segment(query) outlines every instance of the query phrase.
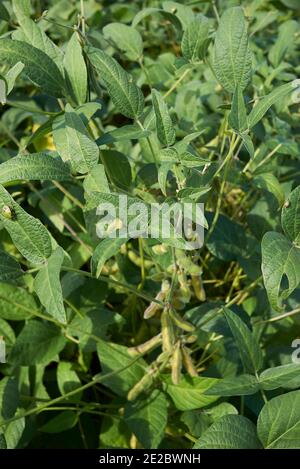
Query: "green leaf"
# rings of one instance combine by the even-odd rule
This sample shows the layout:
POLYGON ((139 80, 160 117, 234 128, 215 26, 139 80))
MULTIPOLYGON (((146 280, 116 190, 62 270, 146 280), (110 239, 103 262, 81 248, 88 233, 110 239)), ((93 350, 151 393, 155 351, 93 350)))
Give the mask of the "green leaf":
POLYGON ((300 282, 300 249, 296 247, 286 238, 282 234, 275 232, 268 232, 263 236, 262 243, 262 270, 264 282, 270 304, 275 311, 282 311, 282 300, 286 299, 297 287, 300 282), (281 288, 283 278, 288 279, 288 286, 285 285, 281 288))
MULTIPOLYGON (((81 387, 81 382, 76 372, 72 363, 64 361, 60 361, 57 368, 57 382, 61 395, 65 394, 81 387)), ((78 394, 72 396, 72 400, 76 400, 76 401, 81 399, 82 392, 78 392, 78 394)))
POLYGON ((45 262, 46 258, 50 256, 52 250, 50 234, 44 226, 39 220, 28 214, 19 206, 5 189, 0 184, 0 218, 4 227, 10 235, 15 245, 22 255, 32 263, 35 264, 39 264, 45 262), (4 206, 8 206, 13 215, 11 219, 4 217, 1 210, 4 206))
POLYGON ((7 449, 7 446, 4 434, 2 433, 0 433, 0 449, 7 449))
MULTIPOLYGON (((74 317, 68 327, 68 333, 79 338, 79 347, 85 352, 93 352, 96 350, 97 338, 105 338, 109 327, 114 325, 118 327, 124 323, 124 318, 117 313, 114 313, 110 310, 97 306, 96 308, 88 312, 81 319, 78 315, 74 317)), ((102 287, 102 291, 103 293, 105 283, 97 282, 97 287, 102 287)))
POLYGON ((10 159, 0 165, 0 183, 4 183, 21 179, 28 180, 55 180, 59 181, 63 180, 67 180, 71 178, 69 166, 62 161, 57 155, 56 153, 34 153, 32 154, 20 155, 10 159))
POLYGON ((253 183, 258 187, 262 189, 266 190, 274 195, 276 198, 280 207, 284 204, 285 196, 284 191, 280 183, 276 177, 271 173, 261 173, 253 178, 253 183))
POLYGON ((209 35, 210 23, 208 19, 203 15, 197 15, 197 17, 187 25, 183 35, 181 45, 182 53, 185 58, 193 63, 198 62, 204 58, 206 54, 210 41, 209 35))
POLYGON ((166 192, 167 178, 169 171, 171 171, 173 167, 173 164, 168 163, 164 163, 160 165, 158 169, 158 180, 159 186, 163 194, 166 196, 167 194, 166 192))
POLYGON ((60 282, 60 272, 64 257, 64 252, 62 248, 58 247, 47 260, 45 265, 39 271, 34 281, 34 289, 38 296, 42 304, 45 308, 49 315, 53 317, 58 321, 65 324, 67 320, 63 301, 62 290, 60 282))
POLYGON ((128 391, 143 377, 146 372, 147 365, 143 359, 136 360, 129 354, 126 347, 99 339, 97 346, 98 355, 100 362, 103 375, 104 374, 118 370, 122 368, 127 367, 126 369, 104 380, 103 384, 109 388, 118 395, 122 396, 127 395, 128 391))
POLYGON ((115 150, 101 150, 101 160, 104 165, 109 178, 115 185, 121 188, 126 189, 131 186, 132 180, 131 167, 126 156, 122 153, 115 150))
POLYGON ((11 346, 14 344, 15 340, 15 334, 13 329, 9 324, 9 323, 0 317, 0 336, 5 337, 5 344, 9 346, 11 346))
POLYGON ((133 81, 132 77, 119 65, 117 61, 101 50, 93 47, 88 47, 87 54, 89 59, 99 75, 101 80, 104 84, 118 112, 129 118, 136 119, 140 116, 144 108, 144 98, 142 92, 133 81))
MULTIPOLYGON (((268 390, 272 390, 281 387, 289 386, 296 377, 300 378, 300 364, 292 363, 292 364, 284 365, 267 369, 262 372, 259 377, 259 382, 263 388, 263 389, 268 390)), ((300 379, 299 380, 299 387, 300 385, 300 379)))
POLYGON ((262 353, 258 343, 256 339, 245 323, 242 321, 238 315, 227 308, 223 308, 224 314, 230 328, 239 350, 240 355, 245 371, 250 373, 254 373, 261 368, 263 360, 262 353))
POLYGON ((163 1, 162 5, 164 10, 171 13, 175 14, 176 16, 180 21, 184 30, 187 28, 190 23, 194 20, 195 16, 195 15, 192 8, 192 3, 191 5, 187 4, 187 5, 182 4, 182 2, 177 2, 166 0, 168 1, 163 1))
POLYGON ((248 419, 239 415, 226 415, 212 424, 209 428, 199 439, 195 444, 193 448, 196 449, 258 449, 262 447, 257 437, 255 425, 248 419))
POLYGON ((123 125, 122 127, 114 129, 110 131, 105 133, 98 138, 96 142, 98 146, 105 145, 109 145, 109 144, 121 141, 138 140, 150 136, 151 132, 148 130, 142 130, 138 125, 134 124, 132 125, 123 125))
POLYGON ((112 417, 107 414, 102 420, 101 424, 101 428, 99 437, 100 441, 99 449, 110 449, 108 450, 124 448, 129 449, 130 447, 130 441, 132 436, 132 432, 129 429, 124 420, 118 420, 112 417))
POLYGON ((164 435, 165 428, 167 424, 167 400, 164 394, 158 390, 154 390, 149 396, 145 397, 141 400, 138 399, 133 402, 126 403, 124 417, 126 423, 130 429, 135 435, 143 447, 149 449, 154 449, 158 447, 164 435))
POLYGON ((274 45, 270 48, 269 52, 268 57, 271 63, 275 68, 279 66, 287 52, 293 47, 295 40, 297 36, 298 29, 298 25, 297 21, 291 20, 286 20, 279 26, 278 31, 278 37, 274 45))
POLYGON ((7 444, 7 449, 13 449, 17 448, 19 442, 25 429, 25 418, 20 416, 17 420, 13 421, 6 425, 5 432, 5 437, 7 444))
POLYGON ((124 52, 126 57, 130 60, 137 61, 141 58, 143 51, 143 42, 142 38, 140 34, 134 27, 130 26, 120 23, 110 23, 103 28, 103 32, 104 36, 107 40, 111 40, 118 49, 124 52))
POLYGON ((106 261, 117 254, 119 252, 120 248, 126 241, 126 239, 120 238, 107 238, 100 241, 93 254, 91 261, 91 269, 94 275, 98 278, 101 274, 102 269, 106 261))
POLYGON ((14 377, 3 377, 0 382, 0 421, 7 420, 14 416, 17 409, 19 402, 18 380, 14 377))
POLYGON ((295 82, 291 82, 280 86, 276 88, 270 93, 266 96, 260 99, 257 103, 252 109, 248 117, 248 124, 250 129, 257 124, 263 117, 272 105, 283 98, 296 89, 295 82))
POLYGON ((135 27, 145 18, 148 16, 157 15, 161 16, 166 20, 170 22, 174 25, 177 30, 181 31, 182 27, 181 23, 177 17, 177 16, 163 9, 157 8, 153 8, 149 7, 151 8, 144 8, 135 15, 132 22, 132 26, 135 27))
POLYGON ((19 23, 20 24, 21 24, 23 20, 31 16, 31 0, 12 0, 12 2, 13 10, 16 16, 19 23))
POLYGON ((68 430, 72 428, 77 424, 78 419, 78 415, 75 411, 67 410, 62 412, 61 412, 56 416, 40 427, 39 431, 46 433, 53 434, 62 432, 68 430))
POLYGON ((244 146, 248 153, 251 159, 252 158, 253 158, 255 150, 254 151, 254 146, 250 136, 249 135, 245 133, 241 133, 240 136, 243 142, 244 146))
POLYGON ((169 112, 168 107, 161 95, 156 89, 152 89, 152 98, 156 121, 156 128, 158 137, 161 143, 166 146, 171 146, 175 141, 176 136, 172 121, 169 112))
POLYGON ((18 283, 19 279, 23 276, 23 272, 18 262, 10 255, 4 251, 0 250, 0 282, 7 282, 18 283))
POLYGON ((14 321, 19 321, 27 319, 31 317, 37 309, 37 305, 33 296, 28 291, 23 288, 8 284, 0 283, 0 317, 6 319, 14 321))
POLYGON ((53 135, 55 146, 63 161, 69 161, 72 167, 73 171, 81 173, 86 173, 98 163, 99 155, 99 148, 89 134, 81 118, 70 105, 67 105, 65 109, 65 114, 56 118, 53 123, 53 135))
POLYGON ((253 375, 243 374, 243 375, 221 379, 214 385, 204 394, 208 395, 229 396, 238 396, 255 394, 259 389, 259 384, 257 379, 253 375))
POLYGON ((245 89, 251 78, 251 73, 252 55, 249 48, 247 30, 247 24, 242 7, 234 7, 226 10, 222 15, 216 35, 214 49, 214 58, 213 65, 216 76, 221 85, 229 92, 233 93, 238 84, 241 90, 245 89))
POLYGON ((24 71, 28 77, 33 83, 42 88, 45 92, 57 97, 61 97, 64 93, 64 79, 59 69, 53 60, 41 50, 22 41, 7 39, 0 39, 0 61, 8 64, 12 66, 21 61, 24 65, 24 71))
POLYGON ((7 98, 7 85, 6 80, 1 77, 0 78, 0 103, 2 106, 6 104, 7 98))
POLYGON ((193 378, 185 376, 180 380, 179 384, 175 385, 172 382, 170 377, 165 377, 166 387, 166 391, 171 397, 177 409, 185 411, 205 407, 216 401, 219 396, 209 396, 204 393, 218 381, 214 378, 198 377, 193 377, 193 378))
POLYGON ((11 94, 10 93, 13 89, 16 80, 23 70, 24 69, 24 65, 22 62, 18 62, 6 73, 5 77, 7 85, 7 95, 11 94))
POLYGON ((82 49, 79 42, 77 33, 75 31, 69 41, 66 50, 64 59, 64 63, 65 75, 66 84, 70 91, 70 95, 74 97, 73 98, 77 104, 84 104, 86 100, 87 92, 87 71, 85 61, 82 53, 82 49))
POLYGON ((37 23, 28 17, 24 16, 24 17, 20 23, 21 28, 13 32, 13 39, 24 42, 40 50, 49 57, 56 64, 60 71, 63 77, 63 53, 51 40, 45 33, 37 23))
POLYGON ((49 322, 41 322, 37 320, 29 320, 26 324, 18 336, 16 342, 11 351, 9 359, 13 365, 30 366, 37 364, 47 364, 51 361, 54 360, 64 347, 66 341, 59 328, 49 322))
POLYGON ((105 172, 104 165, 100 164, 99 164, 95 166, 94 166, 84 180, 83 184, 84 190, 86 194, 94 192, 109 192, 109 187, 107 179, 105 172))
MULTIPOLYGON (((211 253, 218 258, 226 261, 231 260, 235 260, 241 257, 244 257, 248 255, 248 243, 244 228, 242 225, 223 215, 219 215, 218 222, 207 243, 208 248, 211 253)), ((207 217, 209 224, 210 222, 209 216, 207 217)))
POLYGON ((267 402, 260 413, 258 418, 257 427, 258 435, 265 449, 300 449, 300 391, 294 391, 276 397, 267 402))
POLYGON ((0 3, 0 19, 8 22, 10 21, 10 17, 9 13, 6 8, 2 1, 0 3))
POLYGON ((283 229, 287 237, 292 241, 299 245, 300 243, 300 185, 291 192, 287 200, 282 209, 281 221, 283 229))
POLYGON ((232 104, 231 106, 231 110, 228 117, 228 121, 233 129, 239 132, 243 132, 248 127, 247 118, 247 114, 242 91, 239 85, 237 85, 234 91, 232 104))

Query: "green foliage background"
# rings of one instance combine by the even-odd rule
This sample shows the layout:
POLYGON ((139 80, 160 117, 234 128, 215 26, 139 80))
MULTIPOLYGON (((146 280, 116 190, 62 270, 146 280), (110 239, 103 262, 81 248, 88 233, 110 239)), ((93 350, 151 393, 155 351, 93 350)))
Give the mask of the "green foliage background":
POLYGON ((0 2, 0 138, 0 336, 4 337, 8 361, 0 365, 0 448, 300 448, 300 365, 297 360, 300 304, 300 266, 299 61, 299 0, 190 1, 10 0, 0 2), (185 250, 184 239, 98 239, 96 235, 96 207, 102 202, 116 203, 118 194, 127 194, 130 202, 205 202, 206 229, 204 247, 193 251, 185 250))

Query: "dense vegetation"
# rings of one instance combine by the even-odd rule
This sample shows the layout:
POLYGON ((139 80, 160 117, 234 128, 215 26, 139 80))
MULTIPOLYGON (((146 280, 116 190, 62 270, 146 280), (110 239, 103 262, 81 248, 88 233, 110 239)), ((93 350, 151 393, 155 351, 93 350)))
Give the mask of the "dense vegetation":
MULTIPOLYGON (((300 137, 298 91, 300 33, 298 0, 135 1, 73 0, 7 0, 0 3, 0 90, 1 112, 0 135, 0 335, 6 346, 6 363, 0 364, 0 448, 300 448, 300 356, 297 352, 300 320, 300 137), (206 226, 204 247, 188 251, 183 238, 98 239, 96 207, 103 202, 116 203, 118 194, 127 195, 129 202, 205 203, 206 226)), ((120 220, 111 220, 115 228, 120 220)))

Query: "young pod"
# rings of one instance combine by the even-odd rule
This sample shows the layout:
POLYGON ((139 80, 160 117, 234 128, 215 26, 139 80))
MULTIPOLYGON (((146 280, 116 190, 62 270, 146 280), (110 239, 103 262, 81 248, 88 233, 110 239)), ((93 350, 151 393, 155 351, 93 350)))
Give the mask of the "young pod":
POLYGON ((189 335, 184 338, 185 343, 191 344, 197 341, 198 337, 197 335, 193 334, 189 335))
POLYGON ((152 370, 146 374, 142 377, 140 381, 138 381, 128 393, 127 398, 130 402, 136 399, 141 393, 145 391, 152 385, 153 381, 153 370, 152 370))
POLYGON ((183 330, 187 332, 193 332, 195 329, 194 325, 193 325, 189 322, 185 320, 172 309, 170 311, 170 316, 176 325, 178 327, 183 330))
POLYGON ((180 342, 178 341, 175 346, 175 347, 171 361, 171 375, 173 384, 177 385, 180 381, 181 376, 182 360, 182 356, 181 351, 180 342))
POLYGON ((144 312, 144 316, 143 314, 144 319, 148 319, 152 317, 160 310, 161 306, 157 303, 152 301, 149 305, 144 312))
POLYGON ((192 275, 191 278, 192 284, 196 298, 200 301, 202 302, 206 300, 206 295, 200 275, 192 275))
POLYGON ((168 252, 168 246, 167 246, 164 244, 159 244, 152 247, 152 249, 153 253, 157 255, 162 255, 168 252))
POLYGON ((14 209, 8 206, 9 205, 4 205, 1 210, 1 213, 3 217, 7 219, 14 220, 15 218, 15 214, 14 209))
POLYGON ((160 332, 159 334, 153 337, 144 343, 137 346, 128 348, 128 353, 132 356, 134 356, 148 352, 161 343, 162 339, 162 335, 160 332))
POLYGON ((172 351, 174 342, 174 334, 173 325, 169 315, 168 309, 164 309, 161 316, 161 320, 162 342, 162 348, 164 352, 168 352, 172 351))
POLYGON ((156 362, 157 364, 161 364, 168 361, 170 357, 170 352, 163 352, 157 357, 156 362))
POLYGON ((191 377, 195 377, 199 375, 198 374, 196 368, 195 368, 191 358, 190 354, 188 350, 185 346, 182 346, 182 356, 183 364, 186 370, 191 377))
MULTIPOLYGON (((161 305, 160 304, 153 301, 152 301, 148 307, 146 309, 144 313, 144 319, 148 319, 152 317, 161 309, 161 305)), ((170 287, 170 285, 168 281, 164 280, 162 283, 161 289, 158 293, 155 298, 158 301, 162 302, 165 298, 168 291, 170 287)))
POLYGON ((180 287, 177 293, 178 299, 185 304, 189 302, 191 298, 191 294, 190 287, 187 281, 186 275, 184 273, 180 273, 178 277, 180 287))

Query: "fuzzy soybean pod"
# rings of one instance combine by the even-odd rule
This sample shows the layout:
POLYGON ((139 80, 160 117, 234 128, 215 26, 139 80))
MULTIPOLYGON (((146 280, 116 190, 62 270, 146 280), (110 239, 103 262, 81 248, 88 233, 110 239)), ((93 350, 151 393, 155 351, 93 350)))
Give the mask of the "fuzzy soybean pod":
POLYGON ((170 309, 169 313, 176 326, 183 330, 187 332, 193 332, 195 329, 194 325, 193 325, 189 322, 185 320, 172 309, 170 309))
POLYGON ((171 375, 173 384, 177 385, 180 382, 182 365, 182 359, 181 346, 180 341, 178 341, 175 346, 175 347, 171 361, 171 375))
POLYGON ((147 374, 146 374, 142 377, 140 381, 138 381, 128 393, 127 398, 130 402, 136 399, 141 393, 145 391, 152 385, 153 381, 153 375, 155 371, 154 369, 150 369, 147 374))
POLYGON ((132 356, 134 356, 145 353, 151 350, 160 344, 162 340, 162 334, 160 333, 158 334, 142 344, 138 345, 137 346, 128 348, 128 353, 132 356))
POLYGON ((168 308, 165 308, 162 313, 161 318, 162 343, 162 347, 163 351, 169 352, 173 350, 174 341, 175 341, 174 335, 173 324, 169 314, 168 308))
POLYGON ((206 294, 203 285, 202 280, 200 275, 192 275, 191 278, 191 280, 194 292, 197 299, 202 302, 206 300, 206 294))
POLYGON ((198 376, 197 370, 196 369, 194 365, 189 352, 187 348, 183 345, 181 350, 182 352, 182 356, 183 364, 186 370, 191 377, 195 377, 198 376))
MULTIPOLYGON (((152 317, 161 309, 161 305, 159 303, 152 301, 149 305, 144 312, 144 319, 148 319, 152 317)), ((161 289, 156 296, 155 299, 160 302, 164 301, 166 294, 170 287, 169 282, 165 280, 162 284, 161 289)))

